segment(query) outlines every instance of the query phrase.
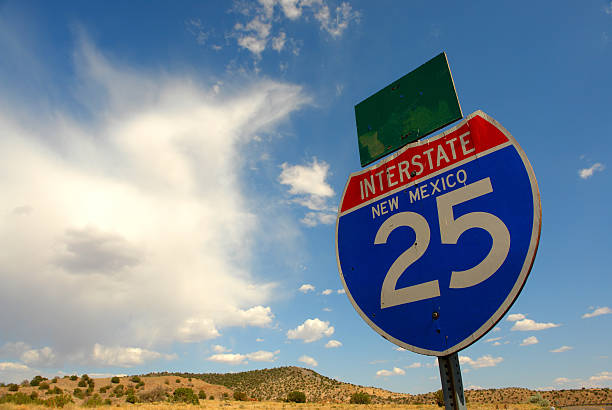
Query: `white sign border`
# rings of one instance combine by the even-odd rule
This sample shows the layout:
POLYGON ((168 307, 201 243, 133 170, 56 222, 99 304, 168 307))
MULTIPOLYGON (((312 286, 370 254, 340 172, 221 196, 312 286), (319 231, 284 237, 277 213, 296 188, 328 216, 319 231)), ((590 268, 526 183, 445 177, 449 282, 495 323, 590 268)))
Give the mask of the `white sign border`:
MULTIPOLYGON (((538 184, 532 167, 525 153, 513 136, 497 121, 482 111, 478 109, 455 126, 439 135, 423 141, 421 140, 407 145, 383 161, 355 173, 351 173, 343 192, 336 221, 336 232, 335 236, 336 258, 341 280, 347 296, 354 308, 369 326, 380 335, 391 342, 405 349, 421 354, 433 356, 446 356, 457 352, 469 346, 482 337, 499 322, 515 301, 522 289, 532 268, 539 244, 541 229, 541 202, 538 184), (376 168, 380 167, 384 164, 391 161, 410 148, 422 145, 423 142, 430 143, 456 130, 478 115, 502 132, 516 149, 520 156, 526 169, 530 182, 532 191, 534 212, 532 228, 532 233, 528 250, 525 260, 518 278, 510 292, 498 310, 478 329, 472 334, 456 345, 443 351, 438 351, 420 348, 406 343, 391 336, 375 324, 360 308, 353 298, 346 284, 339 259, 338 244, 338 224, 341 216, 358 209, 366 204, 362 204, 344 212, 340 212, 349 183, 352 178, 376 168)), ((419 181, 423 182, 446 170, 441 170, 419 181)), ((396 192, 392 191, 371 201, 377 201, 396 192)), ((487 151, 465 161, 469 162, 491 151, 487 151)), ((404 189, 413 184, 408 184, 396 190, 404 189)), ((457 167, 458 163, 451 166, 457 167)), ((503 147, 495 147, 499 150, 503 147)))

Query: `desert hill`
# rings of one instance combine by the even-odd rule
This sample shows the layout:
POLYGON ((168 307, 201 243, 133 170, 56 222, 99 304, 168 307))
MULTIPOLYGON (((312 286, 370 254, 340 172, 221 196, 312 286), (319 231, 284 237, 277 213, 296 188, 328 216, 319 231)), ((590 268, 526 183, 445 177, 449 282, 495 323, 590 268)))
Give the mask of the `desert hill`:
MULTIPOLYGON (((179 376, 202 380, 213 385, 222 385, 233 391, 240 391, 257 400, 283 400, 291 390, 304 392, 308 401, 325 403, 348 403, 352 394, 360 391, 368 393, 372 398, 372 403, 419 404, 436 404, 435 392, 414 395, 394 392, 374 387, 359 386, 329 378, 309 369, 293 366, 234 373, 204 373, 200 374, 188 373, 172 373, 179 376)), ((465 396, 470 403, 490 403, 504 405, 508 404, 525 403, 538 394, 554 406, 565 406, 587 404, 601 404, 612 403, 612 390, 607 388, 595 389, 570 389, 546 391, 536 391, 523 388, 503 388, 499 389, 465 390, 465 396)))
MULTIPOLYGON (((91 407, 99 405, 127 405, 140 402, 165 402, 169 401, 195 403, 204 400, 208 403, 219 403, 223 400, 233 400, 235 393, 243 393, 242 397, 248 400, 267 401, 284 401, 292 390, 303 392, 308 402, 325 403, 348 403, 352 394, 356 392, 367 392, 375 404, 436 404, 436 392, 413 395, 393 392, 378 388, 355 385, 328 378, 312 370, 298 367, 281 367, 276 368, 234 373, 154 373, 146 375, 105 378, 91 378, 86 375, 57 377, 50 379, 38 376, 31 381, 25 380, 20 384, 0 384, 0 403, 31 404, 43 404, 54 407, 73 402, 91 407)), ((498 408, 514 408, 517 403, 529 403, 537 395, 540 404, 545 400, 556 407, 612 403, 612 390, 608 388, 542 391, 535 391, 523 388, 469 390, 465 392, 468 403, 494 405, 498 408)))

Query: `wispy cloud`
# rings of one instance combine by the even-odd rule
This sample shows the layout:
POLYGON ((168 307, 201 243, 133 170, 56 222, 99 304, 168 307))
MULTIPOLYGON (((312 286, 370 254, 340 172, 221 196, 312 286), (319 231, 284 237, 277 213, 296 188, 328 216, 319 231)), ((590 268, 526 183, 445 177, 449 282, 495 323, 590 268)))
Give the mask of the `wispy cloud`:
POLYGON ((524 346, 533 345, 539 343, 539 341, 536 336, 532 336, 525 338, 520 344, 520 346, 524 346))
POLYGON ((591 167, 578 170, 578 175, 583 179, 587 179, 593 176, 595 172, 600 172, 604 170, 605 170, 605 165, 601 163, 596 163, 591 166, 591 167))
POLYGON ((564 345, 556 349, 550 350, 550 352, 555 353, 560 353, 568 351, 573 349, 573 347, 564 345))
POLYGON ((235 365, 247 364, 249 360, 259 362, 272 362, 277 360, 277 356, 280 352, 280 350, 272 351, 274 352, 261 350, 254 352, 245 354, 231 353, 223 353, 211 355, 207 360, 220 363, 235 365))
POLYGON ((595 317, 601 315, 612 314, 612 309, 606 306, 607 307, 600 307, 596 309, 595 309, 591 312, 586 313, 582 315, 582 319, 595 317))

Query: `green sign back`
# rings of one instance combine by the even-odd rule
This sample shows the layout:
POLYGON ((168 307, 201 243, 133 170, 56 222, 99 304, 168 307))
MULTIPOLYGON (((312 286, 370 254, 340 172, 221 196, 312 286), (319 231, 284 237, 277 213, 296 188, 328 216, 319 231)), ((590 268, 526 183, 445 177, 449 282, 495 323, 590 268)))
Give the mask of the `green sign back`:
POLYGON ((445 53, 443 52, 393 83, 356 105, 355 112, 361 165, 365 166, 411 142, 415 141, 461 118, 462 113, 445 53))

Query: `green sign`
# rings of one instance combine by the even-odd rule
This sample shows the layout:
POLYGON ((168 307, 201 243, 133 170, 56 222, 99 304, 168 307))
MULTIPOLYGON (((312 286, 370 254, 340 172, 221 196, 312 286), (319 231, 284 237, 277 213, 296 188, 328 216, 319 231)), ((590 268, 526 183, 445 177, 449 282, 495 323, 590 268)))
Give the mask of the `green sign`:
POLYGON ((361 166, 365 166, 411 142, 415 141, 461 118, 462 113, 445 53, 443 52, 398 80, 356 105, 355 110, 361 166))

